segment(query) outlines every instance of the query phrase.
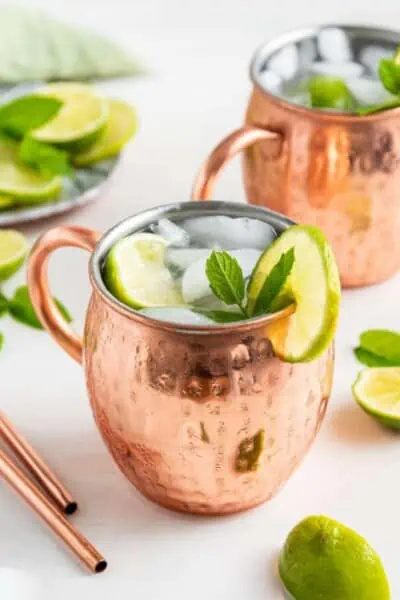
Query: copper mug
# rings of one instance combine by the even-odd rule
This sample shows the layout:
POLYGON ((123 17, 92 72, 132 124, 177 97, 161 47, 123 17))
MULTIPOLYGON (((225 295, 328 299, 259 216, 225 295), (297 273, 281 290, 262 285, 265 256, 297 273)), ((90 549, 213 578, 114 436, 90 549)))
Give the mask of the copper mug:
MULTIPOLYGON (((316 40, 321 28, 311 27, 287 34, 264 45, 256 51, 251 63, 250 72, 254 87, 249 102, 245 119, 245 125, 228 136, 212 151, 195 182, 193 200, 207 200, 212 194, 215 177, 227 161, 236 153, 244 150, 243 167, 244 184, 248 200, 251 204, 268 207, 284 214, 296 221, 316 225, 324 230, 335 252, 343 285, 348 287, 368 285, 384 280, 396 272, 400 266, 400 169, 400 108, 362 117, 344 113, 315 110, 294 104, 267 90, 262 82, 270 60, 286 47, 300 53, 305 49, 307 61, 319 60, 316 40)), ((400 45, 400 33, 371 27, 349 26, 338 26, 347 34, 357 61, 363 48, 369 44, 381 46, 390 54, 390 49, 400 45)), ((300 68, 308 69, 304 61, 300 68)))
POLYGON ((181 325, 155 320, 132 310, 113 297, 104 285, 101 271, 105 256, 118 239, 145 228, 162 217, 182 219, 193 216, 218 214, 253 217, 269 222, 280 232, 291 224, 288 219, 265 209, 222 202, 197 203, 189 202, 158 207, 128 218, 102 236, 94 231, 78 227, 60 227, 49 231, 38 240, 31 253, 28 270, 29 289, 33 303, 43 325, 65 351, 84 366, 88 391, 95 420, 106 445, 123 473, 149 499, 169 508, 191 513, 220 514, 242 511, 266 501, 284 484, 307 451, 319 428, 325 412, 332 385, 333 348, 311 363, 286 364, 274 356, 268 337, 268 327, 272 320, 286 317, 290 308, 273 315, 233 324, 212 327, 181 325), (83 248, 91 253, 89 275, 93 290, 87 312, 83 340, 73 332, 56 307, 49 291, 46 272, 49 255, 56 249, 67 246, 83 248), (246 452, 254 452, 256 442, 259 447, 256 461, 246 461, 246 452))

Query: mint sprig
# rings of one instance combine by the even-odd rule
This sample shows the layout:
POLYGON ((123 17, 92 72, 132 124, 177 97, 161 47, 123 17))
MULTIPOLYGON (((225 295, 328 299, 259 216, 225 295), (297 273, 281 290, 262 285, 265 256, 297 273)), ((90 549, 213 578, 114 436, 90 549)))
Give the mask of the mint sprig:
POLYGON ((17 98, 6 104, 0 105, 0 130, 1 130, 17 138, 21 138, 27 133, 42 126, 57 114, 61 107, 63 102, 58 99, 46 96, 35 95, 33 94, 17 98))
POLYGON ((367 366, 372 367, 400 366, 400 334, 389 330, 376 329, 374 330, 368 330, 362 333, 360 337, 360 342, 358 347, 354 349, 355 356, 361 363, 367 366))
POLYGON ((68 153, 65 151, 49 144, 37 141, 28 134, 24 137, 19 149, 19 157, 28 165, 39 170, 44 175, 71 175, 73 171, 68 153))
POLYGON ((206 263, 206 274, 209 281, 210 287, 216 297, 228 305, 237 305, 243 315, 247 318, 248 316, 247 310, 244 304, 245 294, 245 283, 242 270, 237 260, 231 256, 225 251, 213 251, 208 259, 206 263))
MULTIPOLYGON (((229 306, 236 305, 240 312, 195 310, 199 313, 212 319, 218 323, 228 323, 281 310, 282 305, 279 301, 285 285, 293 267, 295 259, 294 248, 291 248, 281 256, 266 278, 257 298, 255 306, 250 309, 247 300, 247 291, 242 270, 237 260, 224 251, 213 251, 206 263, 206 273, 211 289, 216 297, 229 306)), ((289 299, 285 295, 284 306, 289 299)))
POLYGON ((253 315, 256 316, 273 312, 273 305, 282 290, 293 267, 295 259, 294 247, 285 252, 284 252, 265 280, 262 288, 257 298, 253 311, 253 315))
MULTIPOLYGON (((21 286, 16 290, 12 299, 8 303, 8 310, 10 315, 16 320, 35 329, 42 330, 44 329, 40 321, 37 316, 30 298, 29 292, 27 286, 21 286)), ((69 324, 72 320, 71 315, 62 303, 54 297, 54 300, 61 313, 69 324)))

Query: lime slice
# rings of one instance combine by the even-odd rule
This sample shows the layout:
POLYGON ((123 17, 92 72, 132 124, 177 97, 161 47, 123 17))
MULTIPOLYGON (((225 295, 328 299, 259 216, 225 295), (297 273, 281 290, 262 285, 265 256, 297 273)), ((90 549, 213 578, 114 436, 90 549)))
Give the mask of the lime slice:
POLYGON ((366 540, 353 530, 327 516, 312 516, 302 520, 289 534, 279 557, 279 570, 280 576, 288 592, 297 600, 391 600, 390 588, 385 571, 379 556, 366 540))
POLYGON ((13 200, 10 196, 4 195, 0 195, 0 211, 8 210, 10 208, 14 205, 14 201, 13 200))
POLYGON ((180 291, 175 281, 164 263, 165 250, 168 244, 161 236, 149 233, 138 233, 125 238, 116 243, 109 253, 106 260, 104 274, 105 283, 112 294, 120 301, 134 308, 139 308, 168 305, 173 306, 184 304, 180 291))
POLYGON ((28 204, 39 203, 56 197, 61 190, 62 181, 60 177, 56 176, 44 176, 21 161, 18 156, 18 145, 12 141, 0 139, 0 195, 10 196, 15 203, 28 204))
POLYGON ((286 305, 289 297, 296 304, 295 312, 289 317, 275 321, 268 327, 268 334, 276 354, 281 358, 289 362, 304 362, 312 360, 321 354, 330 344, 335 332, 338 318, 340 299, 340 282, 337 266, 330 246, 324 235, 318 228, 310 226, 293 226, 283 232, 261 256, 252 274, 248 290, 248 304, 250 311, 254 308, 258 296, 267 277, 283 253, 294 247, 295 260, 292 270, 280 295, 277 299, 277 305, 286 305))
POLYGON ((356 400, 363 409, 381 423, 393 429, 400 429, 400 367, 367 368, 359 374, 353 385, 353 393, 356 400))
POLYGON ((87 151, 76 154, 73 158, 74 164, 78 166, 86 166, 91 164, 118 154, 124 146, 135 133, 137 128, 137 121, 136 114, 132 107, 126 103, 118 100, 111 99, 107 100, 109 108, 109 118, 103 130, 95 143, 91 145, 87 151))
POLYGON ((0 230, 0 281, 4 281, 16 273, 23 263, 28 251, 28 243, 25 237, 20 232, 13 230, 0 230))
POLYGON ((39 141, 60 145, 70 150, 79 150, 87 147, 97 139, 106 123, 109 113, 108 102, 97 95, 91 87, 83 84, 69 83, 55 83, 40 89, 37 93, 41 95, 46 95, 57 98, 64 103, 57 115, 43 126, 32 133, 33 137, 39 141))

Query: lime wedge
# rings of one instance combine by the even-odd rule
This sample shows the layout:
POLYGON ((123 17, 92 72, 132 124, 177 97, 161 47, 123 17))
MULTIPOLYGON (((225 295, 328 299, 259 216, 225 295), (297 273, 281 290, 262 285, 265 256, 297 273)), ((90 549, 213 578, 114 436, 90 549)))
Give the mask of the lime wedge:
POLYGON ((340 299, 340 282, 337 266, 330 246, 324 235, 318 228, 310 226, 293 226, 283 232, 261 256, 252 274, 248 290, 248 304, 250 311, 254 308, 258 296, 267 277, 283 253, 294 248, 295 260, 292 270, 280 295, 276 301, 277 305, 285 305, 290 298, 296 305, 295 312, 286 318, 277 320, 268 327, 268 334, 276 354, 281 358, 289 362, 302 362, 311 361, 327 349, 335 333, 338 318, 340 299))
POLYGON ((98 96, 90 86, 74 83, 55 83, 41 89, 36 93, 57 98, 64 103, 57 115, 43 126, 32 133, 33 137, 39 141, 60 145, 67 149, 77 151, 87 147, 97 139, 106 123, 109 113, 108 104, 106 100, 98 96))
POLYGON ((28 251, 28 243, 25 237, 20 232, 13 230, 0 230, 0 281, 4 281, 16 273, 23 263, 28 251))
POLYGON ((109 253, 105 263, 104 276, 105 282, 110 292, 120 301, 134 308, 139 308, 170 305, 175 306, 184 304, 182 296, 177 284, 164 263, 165 250, 168 244, 161 236, 149 233, 138 233, 127 237, 116 243, 109 253))
POLYGON ((21 161, 18 156, 18 148, 17 144, 9 140, 0 139, 0 195, 10 196, 13 200, 15 204, 28 204, 39 203, 56 197, 59 193, 61 189, 62 181, 60 177, 56 176, 44 176, 21 161))
POLYGON ((364 369, 358 376, 353 385, 353 393, 356 400, 363 410, 364 410, 382 424, 394 429, 400 429, 400 367, 379 367, 364 369))
POLYGON ((7 210, 13 206, 14 205, 14 201, 13 200, 10 196, 4 195, 0 195, 0 212, 6 210, 7 210))
POLYGON ((279 573, 286 590, 297 600, 390 600, 391 596, 389 583, 380 557, 367 540, 350 528, 326 516, 319 515, 308 517, 296 525, 289 534, 279 557, 279 573))
POLYGON ((135 133, 137 128, 137 121, 136 114, 132 107, 126 103, 118 100, 111 99, 107 100, 109 108, 109 118, 104 128, 96 141, 92 144, 88 150, 77 154, 73 158, 74 164, 78 166, 86 166, 115 155, 119 153, 123 147, 135 133))

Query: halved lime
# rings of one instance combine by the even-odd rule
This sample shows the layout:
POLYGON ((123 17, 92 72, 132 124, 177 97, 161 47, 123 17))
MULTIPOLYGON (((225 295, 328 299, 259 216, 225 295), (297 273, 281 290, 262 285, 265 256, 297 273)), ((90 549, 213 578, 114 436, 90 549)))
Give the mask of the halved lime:
POLYGON ((16 273, 23 263, 29 248, 26 238, 19 232, 15 230, 0 230, 0 281, 4 281, 16 273))
POLYGON ((318 228, 311 226, 293 226, 283 232, 261 256, 252 274, 248 290, 248 305, 251 312, 267 277, 283 253, 294 248, 295 260, 292 270, 280 295, 276 300, 277 305, 286 304, 290 297, 296 306, 295 312, 291 316, 277 320, 268 327, 268 334, 276 354, 287 362, 302 362, 311 361, 327 349, 335 333, 338 318, 340 299, 340 283, 338 269, 330 246, 324 235, 318 228))
POLYGON ((43 126, 33 132, 32 135, 36 140, 59 145, 67 149, 77 151, 87 147, 97 139, 106 123, 109 115, 109 109, 107 101, 96 94, 92 87, 87 85, 69 82, 65 83, 55 83, 38 90, 38 94, 54 97, 62 101, 63 105, 57 114, 43 126))
POLYGON ((18 145, 10 140, 0 139, 0 195, 8 196, 12 198, 15 204, 28 204, 39 203, 56 197, 61 190, 62 181, 60 177, 56 176, 45 176, 28 166, 19 159, 18 152, 18 145))
POLYGON ((76 154, 73 158, 74 164, 78 166, 86 166, 101 160, 103 160, 119 153, 123 147, 135 133, 137 128, 137 118, 134 109, 128 104, 119 100, 109 99, 107 101, 109 108, 109 117, 105 126, 98 138, 86 151, 76 154))
POLYGON ((110 251, 105 262, 104 279, 109 291, 119 300, 125 304, 134 308, 139 308, 168 305, 172 306, 183 305, 184 303, 179 287, 167 268, 164 264, 165 251, 168 244, 161 236, 149 233, 138 233, 129 236, 117 242, 110 251))
POLYGON ((382 424, 394 429, 400 429, 400 367, 378 367, 376 368, 369 368, 361 371, 353 385, 352 389, 354 396, 360 407, 382 424))
POLYGON ((355 531, 326 516, 318 515, 306 518, 293 528, 286 540, 279 559, 279 573, 285 587, 295 600, 391 600, 390 586, 380 557, 367 541, 355 531))

